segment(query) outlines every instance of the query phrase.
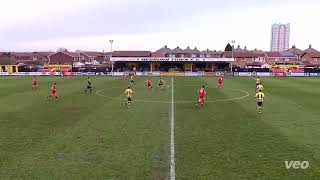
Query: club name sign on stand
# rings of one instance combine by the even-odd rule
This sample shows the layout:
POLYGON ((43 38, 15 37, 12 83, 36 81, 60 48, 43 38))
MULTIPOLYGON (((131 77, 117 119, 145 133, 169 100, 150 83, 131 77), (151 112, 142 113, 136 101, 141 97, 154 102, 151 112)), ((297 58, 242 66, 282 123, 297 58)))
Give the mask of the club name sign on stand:
POLYGON ((110 59, 112 60, 110 61, 117 62, 233 62, 234 60, 234 58, 164 58, 142 57, 143 58, 135 57, 115 57, 110 59))

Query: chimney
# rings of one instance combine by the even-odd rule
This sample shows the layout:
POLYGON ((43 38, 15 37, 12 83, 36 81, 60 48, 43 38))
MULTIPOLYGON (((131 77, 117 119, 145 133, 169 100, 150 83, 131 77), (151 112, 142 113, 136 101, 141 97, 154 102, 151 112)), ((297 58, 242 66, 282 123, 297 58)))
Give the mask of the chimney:
POLYGON ((240 48, 240 45, 236 46, 239 48, 240 48))
POLYGON ((294 45, 293 44, 292 49, 295 49, 297 47, 294 45))
POLYGON ((312 45, 310 43, 309 48, 312 48, 312 45))
POLYGON ((164 48, 167 48, 167 45, 165 45, 164 48))

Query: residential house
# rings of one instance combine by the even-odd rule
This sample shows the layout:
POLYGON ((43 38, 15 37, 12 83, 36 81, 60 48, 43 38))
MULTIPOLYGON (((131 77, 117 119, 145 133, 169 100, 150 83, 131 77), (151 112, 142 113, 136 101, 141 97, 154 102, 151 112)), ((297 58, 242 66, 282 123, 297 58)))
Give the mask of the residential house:
POLYGON ((222 54, 222 53, 223 52, 219 51, 214 50, 214 51, 208 49, 203 51, 202 50, 200 57, 205 58, 221 58, 222 54))
POLYGON ((289 52, 284 51, 282 52, 273 52, 267 51, 269 52, 265 52, 265 58, 266 63, 270 64, 271 65, 296 65, 300 64, 299 59, 299 57, 289 52))
POLYGON ((80 61, 84 63, 87 62, 97 61, 98 62, 102 62, 106 59, 106 55, 105 57, 104 53, 100 52, 90 51, 82 51, 80 52, 79 53, 80 57, 80 61))
POLYGON ((29 66, 33 66, 42 65, 48 61, 46 56, 44 56, 36 52, 3 52, 0 56, 0 63, 10 65, 17 64, 15 65, 22 64, 29 66))
POLYGON ((80 55, 79 53, 64 51, 59 51, 61 52, 57 52, 51 55, 49 55, 49 64, 57 64, 73 65, 74 62, 79 62, 80 60, 80 55))
POLYGON ((0 65, 15 65, 16 63, 14 56, 10 53, 4 52, 0 52, 0 65))
POLYGON ((172 50, 165 45, 164 47, 152 53, 151 52, 151 57, 169 57, 169 56, 172 52, 172 50))
POLYGON ((303 52, 301 56, 301 57, 303 64, 307 65, 308 66, 320 66, 320 52, 316 50, 310 45, 309 48, 304 51, 303 52))
POLYGON ((235 58, 235 62, 232 63, 233 65, 241 67, 246 67, 251 66, 254 64, 256 66, 262 66, 265 62, 264 54, 262 53, 263 52, 258 50, 250 51, 245 48, 245 49, 236 48, 238 49, 233 52, 231 51, 227 51, 223 52, 222 57, 229 58, 235 58))

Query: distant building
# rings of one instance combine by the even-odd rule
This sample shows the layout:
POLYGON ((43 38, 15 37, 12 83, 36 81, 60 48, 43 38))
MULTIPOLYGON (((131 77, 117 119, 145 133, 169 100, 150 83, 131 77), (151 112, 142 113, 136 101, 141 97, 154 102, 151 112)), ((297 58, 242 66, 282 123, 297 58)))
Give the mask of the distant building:
POLYGON ((309 45, 309 48, 305 50, 301 56, 301 58, 304 64, 307 66, 320 67, 320 52, 317 50, 311 47, 313 46, 309 45))
POLYGON ((290 24, 289 23, 287 24, 274 24, 272 25, 271 34, 271 51, 274 52, 278 52, 285 51, 289 49, 290 28, 290 24))
POLYGON ((245 67, 251 66, 260 67, 265 63, 265 56, 263 51, 255 49, 256 50, 248 50, 245 46, 242 50, 239 45, 235 50, 233 54, 231 53, 233 52, 225 51, 223 52, 222 57, 230 57, 228 58, 234 57, 235 59, 234 63, 233 61, 232 64, 232 65, 244 68, 245 67))
POLYGON ((79 53, 64 51, 59 51, 49 56, 49 64, 53 65, 57 64, 62 65, 73 65, 74 62, 79 62, 80 60, 80 55, 79 53))
POLYGON ((80 55, 80 62, 91 62, 93 61, 102 62, 106 59, 104 54, 102 52, 88 51, 81 51, 79 55, 80 55))
POLYGON ((49 56, 50 52, 2 52, 4 53, 0 53, 0 64, 5 65, 14 65, 18 64, 22 65, 23 64, 29 66, 33 66, 42 65, 48 62, 48 54, 49 56))
POLYGON ((157 72, 168 72, 203 71, 207 72, 220 71, 226 71, 230 70, 230 65, 234 60, 230 57, 222 57, 223 52, 208 49, 201 51, 196 47, 192 48, 188 47, 184 49, 178 47, 171 49, 165 46, 154 52, 146 51, 115 51, 113 52, 111 60, 114 64, 114 71, 130 71, 134 70, 144 72, 144 71, 157 72))

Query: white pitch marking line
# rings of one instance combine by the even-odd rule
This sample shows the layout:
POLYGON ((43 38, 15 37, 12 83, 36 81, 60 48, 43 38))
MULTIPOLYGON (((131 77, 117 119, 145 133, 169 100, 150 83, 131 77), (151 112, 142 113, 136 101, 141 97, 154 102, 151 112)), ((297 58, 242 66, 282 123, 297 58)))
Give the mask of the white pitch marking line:
MULTIPOLYGON (((206 103, 223 102, 238 100, 244 99, 250 95, 249 92, 243 90, 237 89, 232 89, 230 90, 239 91, 245 93, 245 95, 240 97, 231 98, 227 99, 210 100, 206 101, 206 103)), ((134 101, 138 102, 153 103, 159 103, 170 104, 173 102, 169 101, 159 101, 147 100, 143 100, 135 99, 134 101)), ((101 97, 103 97, 118 100, 125 100, 127 99, 123 99, 106 96, 102 94, 100 94, 104 89, 97 91, 96 94, 97 95, 101 97)), ((195 102, 196 101, 186 100, 182 100, 180 101, 175 101, 176 104, 186 104, 195 102)))
POLYGON ((171 103, 171 125, 170 142, 170 180, 175 180, 175 158, 174 135, 175 122, 174 117, 174 86, 174 80, 172 77, 172 86, 171 103))

